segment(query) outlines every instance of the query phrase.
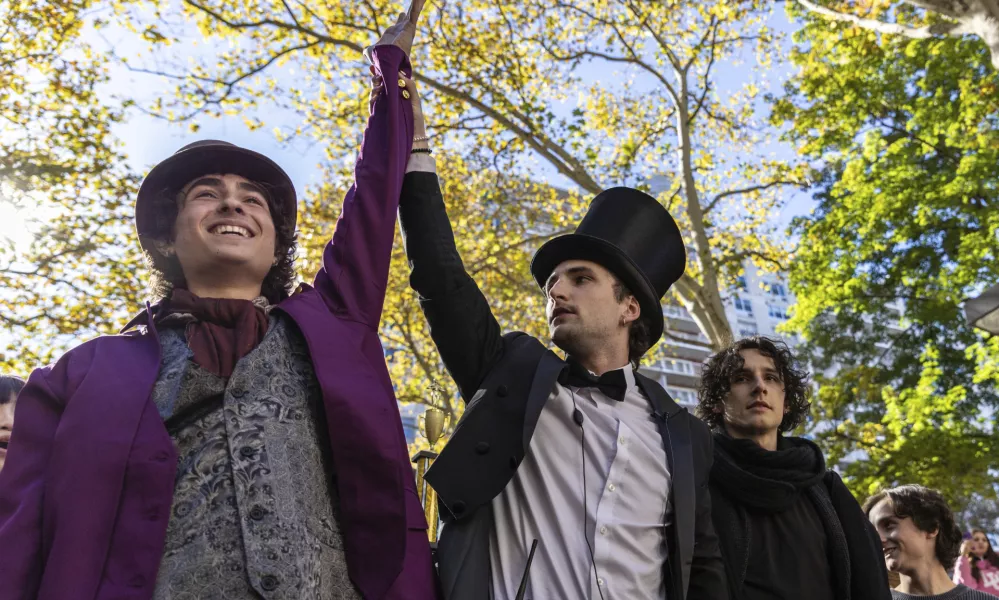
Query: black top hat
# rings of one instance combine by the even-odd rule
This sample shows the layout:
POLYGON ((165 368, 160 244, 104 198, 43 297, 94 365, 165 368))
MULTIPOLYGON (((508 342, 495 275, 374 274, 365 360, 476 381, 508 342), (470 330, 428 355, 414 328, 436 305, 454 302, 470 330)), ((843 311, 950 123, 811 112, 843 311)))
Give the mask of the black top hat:
POLYGON ((266 184, 274 202, 280 207, 293 229, 297 221, 297 200, 294 186, 289 176, 274 161, 259 153, 220 140, 202 140, 184 146, 172 155, 155 166, 141 184, 136 203, 135 222, 141 245, 145 248, 148 234, 156 231, 157 220, 155 196, 164 192, 175 193, 197 176, 214 173, 239 175, 255 182, 266 184))
POLYGON ((553 238, 539 248, 531 262, 531 273, 543 289, 547 279, 558 265, 567 260, 589 260, 602 265, 619 278, 638 299, 644 319, 649 323, 653 344, 661 337, 664 329, 664 320, 660 302, 668 288, 685 273, 686 251, 678 226, 667 210, 654 198, 636 189, 617 187, 603 191, 593 199, 587 213, 574 233, 553 238))

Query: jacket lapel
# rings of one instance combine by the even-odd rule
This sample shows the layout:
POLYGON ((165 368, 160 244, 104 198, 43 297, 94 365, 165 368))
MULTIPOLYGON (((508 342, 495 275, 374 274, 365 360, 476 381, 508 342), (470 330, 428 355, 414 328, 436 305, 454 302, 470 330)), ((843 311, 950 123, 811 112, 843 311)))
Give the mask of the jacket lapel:
POLYGON ((636 380, 652 404, 653 416, 657 422, 663 439, 672 482, 673 520, 676 555, 669 558, 671 562, 678 562, 680 579, 679 584, 680 599, 685 598, 689 580, 695 533, 696 496, 692 445, 689 420, 679 415, 688 412, 676 404, 656 382, 636 373, 636 380))
POLYGON ((559 374, 565 366, 565 362, 550 350, 546 350, 542 356, 534 375, 527 402, 525 412, 523 439, 523 447, 526 452, 544 406, 551 394, 559 374))

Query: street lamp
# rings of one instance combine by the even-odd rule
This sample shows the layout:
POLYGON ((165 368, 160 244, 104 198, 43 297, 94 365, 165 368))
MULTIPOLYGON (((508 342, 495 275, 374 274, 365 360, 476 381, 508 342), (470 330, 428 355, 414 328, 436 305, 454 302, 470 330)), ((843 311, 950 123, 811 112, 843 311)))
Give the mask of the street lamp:
POLYGON ((429 445, 430 449, 421 451, 411 458, 416 467, 416 482, 418 495, 423 506, 428 525, 427 533, 431 543, 435 544, 438 536, 440 520, 436 493, 425 480, 425 475, 438 455, 433 451, 444 430, 446 419, 446 413, 438 407, 443 404, 444 390, 438 383, 432 382, 430 388, 430 397, 431 405, 425 411, 422 421, 422 432, 429 445))
POLYGON ((994 335, 999 335, 999 283, 988 289, 979 296, 966 301, 964 307, 967 322, 972 326, 994 335))

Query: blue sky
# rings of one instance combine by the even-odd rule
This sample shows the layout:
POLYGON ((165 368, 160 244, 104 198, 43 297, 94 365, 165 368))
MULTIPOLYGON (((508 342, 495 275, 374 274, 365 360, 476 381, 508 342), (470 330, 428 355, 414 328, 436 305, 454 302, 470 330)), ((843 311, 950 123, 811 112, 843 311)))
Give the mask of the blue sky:
MULTIPOLYGON (((300 194, 310 185, 317 183, 321 172, 317 165, 324 159, 323 147, 300 140, 290 145, 279 143, 270 131, 275 123, 295 123, 299 115, 279 109, 270 109, 266 114, 267 127, 251 132, 244 124, 241 115, 199 119, 200 131, 192 134, 186 124, 175 124, 149 115, 137 109, 131 111, 128 121, 115 128, 133 170, 143 173, 184 145, 196 140, 212 138, 225 140, 266 154, 279 163, 291 176, 300 194)), ((110 82, 103 92, 109 95, 136 98, 141 103, 150 103, 159 95, 171 95, 171 82, 156 76, 133 72, 120 65, 112 65, 110 82)), ((779 92, 782 84, 791 73, 791 67, 787 62, 775 61, 764 77, 753 72, 754 59, 750 54, 739 64, 723 64, 718 67, 718 81, 734 88, 753 77, 764 91, 779 92)), ((96 51, 102 51, 112 48, 120 56, 135 58, 144 47, 132 33, 108 27, 100 32, 89 31, 86 35, 96 51)), ((27 241, 30 228, 23 226, 23 219, 41 216, 28 209, 15 212, 0 200, 0 218, 6 225, 0 227, 0 235, 12 236, 21 242, 27 241)), ((808 211, 813 206, 809 197, 794 190, 787 190, 789 203, 779 215, 774 215, 774 223, 785 227, 792 217, 808 211)), ((607 80, 622 75, 618 69, 604 63, 590 66, 581 73, 587 81, 607 80)), ((783 9, 777 7, 769 25, 783 32, 789 32, 792 28, 783 9)), ((569 183, 546 164, 540 164, 539 173, 555 185, 565 186, 569 183)), ((761 149, 780 158, 790 158, 794 151, 785 144, 778 143, 761 149)), ((169 50, 190 54, 197 53, 199 49, 174 47, 169 50)), ((633 84, 645 88, 653 83, 640 77, 633 84)), ((575 105, 571 101, 556 108, 569 113, 575 105)), ((442 176, 447 177, 446 163, 439 168, 442 176)), ((761 102, 759 118, 765 117, 765 107, 761 102)), ((281 71, 287 67, 276 67, 279 76, 281 71)))
MULTIPOLYGON (((182 124, 173 124, 135 110, 127 123, 117 128, 116 133, 122 141, 132 167, 143 173, 156 163, 191 141, 210 138, 221 139, 264 153, 274 159, 289 173, 301 194, 308 185, 317 183, 320 172, 317 166, 324 157, 322 147, 299 142, 289 146, 277 142, 270 130, 275 121, 294 123, 298 116, 287 111, 271 110, 266 113, 267 126, 256 131, 249 131, 239 116, 199 119, 200 131, 194 135, 182 124)), ((119 66, 113 70, 108 93, 135 96, 136 90, 143 90, 139 97, 151 102, 158 94, 167 95, 171 93, 170 83, 155 76, 131 72, 119 66)), ((94 38, 95 47, 111 43, 120 56, 135 55, 141 47, 135 43, 133 34, 120 31, 106 30, 94 38)), ((741 64, 723 64, 718 71, 720 82, 733 81, 737 86, 750 77, 751 56, 741 64)), ((777 92, 790 72, 789 64, 776 61, 765 79, 756 78, 762 89, 777 92)), ((809 209, 812 203, 799 193, 789 192, 792 200, 786 210, 774 217, 782 224, 789 222, 790 218, 809 209)), ((600 80, 618 76, 618 71, 604 64, 591 66, 583 74, 585 79, 600 80)), ((783 9, 777 7, 770 25, 787 33, 791 28, 783 9)), ((568 183, 547 165, 542 165, 540 172, 556 185, 564 186, 568 183)), ((776 152, 777 157, 790 157, 794 151, 782 143, 761 150, 776 152)), ((441 175, 447 177, 446 165, 440 165, 441 175)), ((642 86, 650 83, 639 80, 635 84, 642 86)), ((566 105, 564 109, 568 113, 574 106, 566 105)))

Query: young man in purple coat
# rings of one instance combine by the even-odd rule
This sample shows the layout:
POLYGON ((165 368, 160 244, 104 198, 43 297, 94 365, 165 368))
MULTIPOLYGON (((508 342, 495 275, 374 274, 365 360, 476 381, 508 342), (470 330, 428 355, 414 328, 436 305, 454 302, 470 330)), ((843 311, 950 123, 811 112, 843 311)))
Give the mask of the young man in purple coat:
POLYGON ((139 240, 150 259, 161 301, 137 316, 122 335, 101 337, 75 348, 54 365, 34 372, 21 394, 7 464, 0 477, 0 548, 9 549, 0 561, 0 600, 221 599, 432 599, 438 596, 422 508, 417 497, 401 422, 377 332, 383 302, 400 191, 413 140, 408 54, 423 1, 418 0, 376 44, 369 56, 387 92, 376 95, 350 190, 312 288, 303 284, 292 296, 297 198, 285 171, 263 155, 222 142, 203 141, 186 146, 150 171, 140 190, 135 212, 139 240))

